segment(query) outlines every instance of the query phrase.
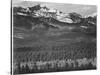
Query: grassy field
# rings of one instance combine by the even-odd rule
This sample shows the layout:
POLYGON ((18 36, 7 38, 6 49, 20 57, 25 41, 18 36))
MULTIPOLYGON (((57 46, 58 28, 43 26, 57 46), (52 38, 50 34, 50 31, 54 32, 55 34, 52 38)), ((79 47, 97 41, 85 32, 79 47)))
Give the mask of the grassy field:
POLYGON ((15 38, 14 39, 14 51, 13 55, 14 59, 13 58, 14 66, 14 72, 15 74, 24 73, 32 73, 45 72, 62 71, 79 70, 96 69, 96 37, 91 35, 80 32, 75 32, 63 30, 49 31, 40 32, 30 31, 18 30, 20 29, 14 31, 18 36, 19 34, 20 33, 23 37, 23 39, 15 38), (59 32, 59 36, 58 34, 59 32))
POLYGON ((14 62, 15 66, 14 67, 16 66, 15 73, 31 73, 44 72, 61 71, 72 70, 91 69, 95 69, 96 67, 96 42, 92 41, 87 41, 71 42, 72 40, 70 41, 71 43, 66 42, 68 41, 62 40, 64 41, 59 40, 58 44, 52 45, 44 43, 46 44, 42 44, 38 45, 30 46, 15 48, 14 51, 14 62), (67 67, 63 66, 61 67, 56 66, 54 65, 58 65, 60 64, 56 61, 65 61, 60 66, 64 64, 65 62, 65 65, 67 65, 67 67), (40 65, 37 65, 37 64, 39 61, 42 66, 41 68, 40 65), (83 65, 79 66, 78 66, 82 61, 83 65), (69 63, 72 63, 70 68, 70 65, 67 61, 69 61, 69 63), (52 63, 53 64, 53 68, 49 68, 52 67, 52 63), (28 66, 28 70, 26 72, 26 70, 28 66), (36 65, 34 66, 32 68, 32 65, 36 65), (24 66, 24 70, 22 69, 24 66), (38 70, 38 67, 40 67, 40 68, 38 70), (69 68, 66 68, 68 67, 69 65, 69 68), (61 43, 64 42, 63 44, 61 43), (28 65, 30 64, 31 66, 28 65), (17 68, 19 67, 20 69, 17 68), (49 66, 47 66, 48 64, 49 66), (75 68, 74 66, 75 64, 75 68), (48 69, 46 68, 48 67, 48 69))

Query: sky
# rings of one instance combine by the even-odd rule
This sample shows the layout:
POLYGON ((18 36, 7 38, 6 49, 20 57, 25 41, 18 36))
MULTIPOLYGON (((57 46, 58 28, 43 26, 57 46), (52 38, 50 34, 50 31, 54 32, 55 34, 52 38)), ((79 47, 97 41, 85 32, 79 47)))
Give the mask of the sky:
POLYGON ((46 2, 42 2, 28 1, 16 0, 12 0, 12 5, 15 6, 29 7, 34 6, 38 4, 41 4, 43 6, 48 6, 46 7, 53 9, 51 8, 56 9, 65 13, 75 12, 78 13, 84 17, 85 16, 91 15, 95 13, 97 13, 97 7, 94 5, 88 5, 74 4, 60 3, 54 3, 46 2))

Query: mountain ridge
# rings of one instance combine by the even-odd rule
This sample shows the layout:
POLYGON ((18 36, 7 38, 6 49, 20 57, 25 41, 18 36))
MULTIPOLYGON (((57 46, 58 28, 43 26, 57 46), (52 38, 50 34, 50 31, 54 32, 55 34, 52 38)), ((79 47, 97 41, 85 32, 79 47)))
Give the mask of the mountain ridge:
POLYGON ((96 17, 91 16, 84 18, 77 17, 77 13, 74 13, 74 16, 72 12, 71 14, 73 18, 72 19, 74 18, 76 17, 76 22, 71 22, 73 23, 61 21, 54 17, 56 16, 57 18, 57 13, 61 13, 58 15, 64 17, 62 18, 67 18, 71 19, 70 17, 71 17, 71 16, 60 11, 54 10, 52 8, 52 10, 53 13, 50 12, 52 11, 46 7, 47 6, 41 7, 39 6, 41 5, 36 5, 36 6, 24 8, 20 7, 13 7, 13 14, 14 12, 13 16, 14 20, 13 18, 13 23, 14 27, 19 27, 21 30, 21 28, 29 31, 37 32, 41 33, 39 32, 55 31, 62 31, 67 30, 68 32, 73 31, 71 32, 75 32, 90 33, 88 34, 93 33, 93 34, 96 33, 96 17), (44 12, 45 10, 45 14, 44 12), (48 13, 49 11, 49 15, 48 13), (50 15, 51 13, 52 15, 50 15), (55 16, 53 16, 54 14, 55 16), (63 14, 65 15, 62 15, 63 14), (77 21, 78 20, 80 21, 77 21))

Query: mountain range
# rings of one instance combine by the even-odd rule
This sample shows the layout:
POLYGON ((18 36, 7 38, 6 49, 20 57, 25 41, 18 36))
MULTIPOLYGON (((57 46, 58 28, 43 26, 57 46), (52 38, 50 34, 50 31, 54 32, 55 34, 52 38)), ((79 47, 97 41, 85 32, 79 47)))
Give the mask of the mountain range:
POLYGON ((64 32, 62 31, 66 32, 64 31, 69 32, 81 32, 87 34, 95 34, 96 32, 96 15, 93 16, 92 14, 92 16, 90 15, 84 18, 77 15, 79 14, 75 13, 71 13, 67 14, 60 11, 54 9, 50 9, 45 6, 43 7, 42 8, 40 4, 35 6, 29 7, 24 7, 26 8, 20 7, 13 7, 13 21, 14 33, 14 37, 17 38, 21 38, 22 36, 22 39, 26 37, 31 36, 27 33, 37 33, 42 34, 40 33, 44 34, 44 33, 46 34, 52 32, 57 32, 57 33, 61 31, 64 32))

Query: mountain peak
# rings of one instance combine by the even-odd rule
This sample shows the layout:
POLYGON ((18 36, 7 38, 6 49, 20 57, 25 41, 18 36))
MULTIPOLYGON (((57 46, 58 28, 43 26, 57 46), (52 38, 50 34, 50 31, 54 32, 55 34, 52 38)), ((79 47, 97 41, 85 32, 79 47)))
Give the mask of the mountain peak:
POLYGON ((95 13, 93 13, 89 15, 85 16, 86 17, 93 17, 97 16, 97 15, 96 11, 95 13))
MULTIPOLYGON (((49 8, 45 6, 41 6, 41 4, 36 5, 31 7, 27 7, 25 8, 19 7, 18 10, 17 14, 22 15, 26 15, 24 16, 30 15, 34 17, 51 17, 62 22, 72 23, 74 22, 70 19, 69 15, 62 12, 58 10, 54 9, 49 9, 49 8)), ((15 10, 16 12, 16 9, 15 10)))

